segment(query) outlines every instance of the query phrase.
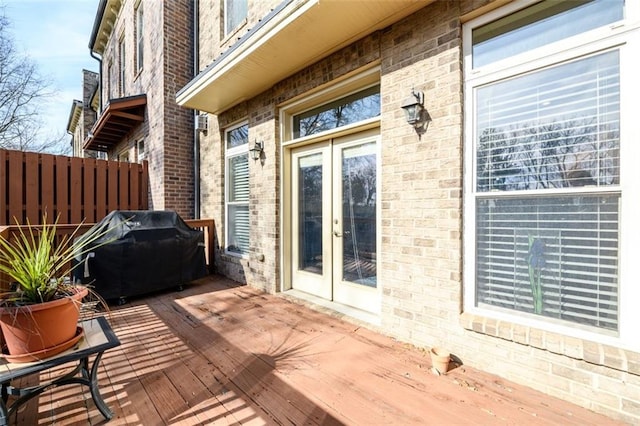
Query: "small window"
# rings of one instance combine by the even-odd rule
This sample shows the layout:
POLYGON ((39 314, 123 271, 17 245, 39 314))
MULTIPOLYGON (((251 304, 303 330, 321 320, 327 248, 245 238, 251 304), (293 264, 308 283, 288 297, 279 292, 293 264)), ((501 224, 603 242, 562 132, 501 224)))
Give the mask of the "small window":
POLYGON ((376 85, 351 95, 339 99, 293 117, 294 127, 294 137, 296 138, 308 136, 341 127, 380 115, 380 86, 376 85))
POLYGON ((238 255, 248 254, 249 250, 250 225, 249 220, 249 173, 248 150, 248 126, 247 124, 226 131, 226 190, 225 201, 227 225, 226 230, 226 252, 238 255))
POLYGON ((623 0, 569 1, 556 1, 546 0, 472 30, 472 45, 473 67, 477 68, 554 42, 568 38, 619 20, 623 18, 623 0))
POLYGON ((140 2, 136 11, 136 73, 143 69, 144 51, 144 21, 143 6, 140 2))
POLYGON ((130 162, 130 156, 128 150, 125 150, 118 154, 118 161, 123 162, 130 162))
POLYGON ((124 37, 119 40, 119 71, 120 69, 119 78, 119 95, 124 97, 125 87, 126 63, 125 48, 125 41, 124 37))
POLYGON ((137 149, 136 147, 137 153, 137 158, 138 162, 143 162, 146 158, 145 144, 144 140, 141 140, 137 142, 137 149))
POLYGON ((113 64, 112 59, 108 61, 107 69, 107 73, 105 81, 105 88, 104 93, 106 94, 105 99, 105 104, 112 96, 111 89, 112 85, 111 83, 113 76, 113 64))
POLYGON ((224 0, 224 6, 225 36, 226 36, 233 32, 236 28, 240 26, 247 16, 247 0, 224 0))

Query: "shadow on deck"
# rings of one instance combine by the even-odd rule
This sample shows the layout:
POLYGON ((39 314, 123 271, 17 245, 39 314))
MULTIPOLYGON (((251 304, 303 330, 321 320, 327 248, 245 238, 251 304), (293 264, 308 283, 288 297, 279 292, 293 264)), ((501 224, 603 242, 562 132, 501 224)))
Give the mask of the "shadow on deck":
MULTIPOLYGON (((433 375, 427 353, 371 331, 273 295, 269 295, 212 275, 194 283, 181 292, 166 292, 130 301, 127 305, 111 308, 110 321, 123 345, 105 353, 99 375, 102 395, 115 414, 109 425, 290 424, 346 424, 361 425, 384 424, 555 424, 560 425, 617 424, 612 420, 571 404, 465 366, 459 367, 442 376, 433 375)), ((18 424, 86 425, 107 423, 98 411, 87 392, 79 386, 67 386, 48 391, 22 407, 11 421, 18 424)), ((30 378, 45 381, 57 371, 30 378)))

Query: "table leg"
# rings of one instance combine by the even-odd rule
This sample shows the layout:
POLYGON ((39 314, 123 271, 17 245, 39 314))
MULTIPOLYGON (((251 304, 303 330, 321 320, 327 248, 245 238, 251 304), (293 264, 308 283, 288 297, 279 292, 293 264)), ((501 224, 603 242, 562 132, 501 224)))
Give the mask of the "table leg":
POLYGON ((92 397, 96 406, 106 419, 110 419, 113 417, 113 413, 106 404, 103 399, 101 395, 99 390, 97 374, 99 363, 102 357, 103 352, 97 353, 97 355, 92 366, 89 378, 91 384, 89 385, 92 397))
POLYGON ((61 386, 69 384, 80 384, 88 387, 95 405, 104 417, 109 420, 113 417, 113 413, 108 407, 100 394, 97 374, 100 361, 104 352, 98 352, 90 370, 89 365, 88 357, 81 358, 78 364, 74 370, 50 382, 37 386, 26 388, 14 388, 6 383, 2 384, 2 394, 3 398, 0 399, 0 426, 8 425, 8 420, 12 413, 20 406, 27 401, 40 394, 48 388, 61 386), (19 395, 19 398, 7 410, 5 402, 9 391, 14 395, 19 395))

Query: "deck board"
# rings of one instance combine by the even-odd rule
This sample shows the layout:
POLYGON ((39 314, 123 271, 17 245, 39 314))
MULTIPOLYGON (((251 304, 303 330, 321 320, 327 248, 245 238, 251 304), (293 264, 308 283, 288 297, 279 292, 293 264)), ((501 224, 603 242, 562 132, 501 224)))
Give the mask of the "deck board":
MULTIPOLYGON (((123 345, 105 352, 99 376, 102 395, 115 414, 109 425, 341 425, 400 424, 404 425, 477 424, 613 425, 619 423, 585 409, 466 366, 461 366, 442 376, 433 375, 426 351, 398 342, 364 327, 312 309, 281 297, 266 294, 213 275, 188 286, 181 292, 164 292, 132 300, 126 305, 112 307, 108 318, 123 345)), ((97 425, 106 423, 85 390, 78 385, 49 390, 19 410, 11 424, 97 425)))

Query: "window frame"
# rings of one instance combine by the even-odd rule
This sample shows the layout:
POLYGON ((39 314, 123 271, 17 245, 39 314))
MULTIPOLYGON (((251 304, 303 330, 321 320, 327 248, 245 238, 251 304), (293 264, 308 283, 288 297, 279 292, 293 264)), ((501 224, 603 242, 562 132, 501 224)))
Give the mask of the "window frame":
POLYGON ((119 152, 117 157, 119 162, 123 162, 130 163, 130 152, 128 148, 125 148, 125 149, 119 152))
POLYGON ((104 90, 106 95, 104 100, 101 102, 104 104, 108 103, 109 99, 111 99, 112 94, 111 92, 112 88, 113 66, 113 61, 110 57, 107 62, 106 78, 105 81, 106 82, 104 90))
POLYGON ((374 86, 381 86, 381 69, 378 63, 373 63, 333 82, 330 86, 312 94, 304 94, 291 100, 280 106, 280 137, 282 141, 282 146, 286 146, 304 143, 309 143, 329 137, 337 137, 341 135, 372 128, 380 127, 382 112, 382 99, 381 103, 381 114, 378 116, 306 136, 296 137, 294 133, 294 120, 296 116, 330 103, 368 89, 374 86))
MULTIPOLYGON (((229 201, 230 191, 230 161, 235 158, 242 156, 246 156, 249 165, 249 139, 247 136, 247 142, 235 147, 229 148, 227 146, 229 133, 246 125, 248 133, 248 122, 245 121, 229 127, 224 130, 224 137, 223 141, 224 147, 224 182, 225 184, 224 197, 225 229, 224 238, 224 253, 227 255, 240 258, 248 258, 250 249, 250 245, 245 252, 238 252, 229 250, 231 232, 229 223, 230 219, 229 210, 229 206, 242 206, 246 205, 250 210, 250 197, 245 201, 229 201)), ((247 183, 247 192, 250 192, 250 171, 247 183)), ((250 235, 250 221, 247 225, 250 235)))
POLYGON ((245 2, 245 13, 242 19, 239 20, 233 27, 229 28, 229 18, 228 10, 232 8, 228 7, 230 3, 240 1, 238 0, 225 0, 222 2, 223 10, 223 38, 227 38, 233 34, 247 21, 248 9, 248 0, 239 0, 245 2))
POLYGON ((141 163, 146 159, 147 155, 146 147, 144 139, 139 139, 136 143, 136 151, 137 163, 141 163))
POLYGON ((136 57, 135 61, 136 65, 136 74, 143 70, 144 52, 144 13, 143 4, 140 0, 136 6, 135 15, 135 47, 136 57))
MULTIPOLYGON (((631 141, 640 139, 640 131, 625 123, 634 123, 633 111, 639 109, 640 88, 631 71, 639 66, 640 36, 639 5, 626 2, 622 20, 477 68, 472 68, 471 43, 473 29, 534 4, 535 0, 520 0, 468 21, 463 25, 464 91, 464 134, 463 259, 463 284, 464 312, 501 321, 529 326, 578 338, 582 338, 637 350, 640 346, 634 337, 633 324, 640 320, 640 312, 633 301, 640 301, 640 290, 632 285, 634 278, 633 263, 634 243, 640 242, 640 225, 625 218, 632 218, 640 207, 640 193, 632 183, 640 181, 640 168, 633 164, 632 158, 640 158, 640 148, 631 141), (620 54, 620 185, 614 187, 584 190, 584 194, 619 193, 621 198, 619 210, 618 305, 618 332, 613 333, 568 322, 558 323, 546 318, 514 311, 508 312, 477 306, 476 291, 476 202, 479 193, 476 188, 476 125, 475 116, 476 88, 535 71, 607 51, 618 50, 620 54)), ((565 190, 547 190, 528 190, 526 196, 567 194, 565 190)))
POLYGON ((123 97, 125 92, 126 74, 126 55, 125 38, 123 33, 118 42, 118 54, 119 76, 118 86, 119 88, 119 96, 123 97))

